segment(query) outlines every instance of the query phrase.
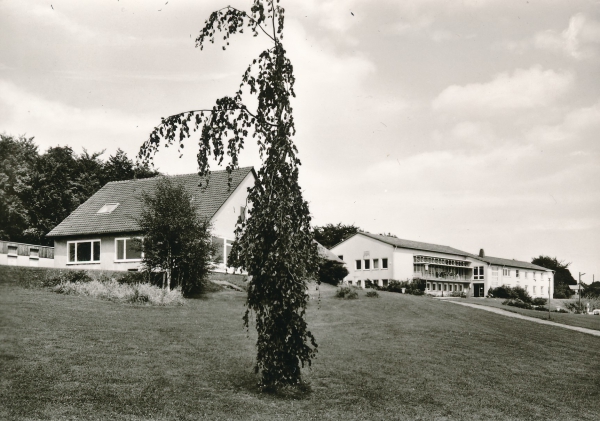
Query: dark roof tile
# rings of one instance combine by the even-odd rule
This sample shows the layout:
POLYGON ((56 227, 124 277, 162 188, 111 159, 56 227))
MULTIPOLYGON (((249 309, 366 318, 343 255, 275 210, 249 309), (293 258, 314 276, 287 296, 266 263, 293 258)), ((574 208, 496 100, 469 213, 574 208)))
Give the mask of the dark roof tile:
MULTIPOLYGON (((108 183, 104 186, 51 231, 47 236, 52 237, 107 233, 130 232, 140 231, 136 220, 142 209, 141 196, 142 192, 152 193, 160 177, 153 178, 122 181, 108 183), (118 207, 112 212, 107 214, 97 214, 98 210, 107 203, 119 203, 118 207)), ((254 170, 251 166, 234 170, 231 175, 231 186, 228 185, 228 175, 226 171, 215 171, 210 174, 210 179, 207 188, 200 187, 200 181, 204 187, 206 177, 201 177, 197 174, 191 174, 167 176, 176 182, 182 183, 186 189, 192 194, 193 199, 198 205, 198 216, 211 219, 247 175, 254 170)))

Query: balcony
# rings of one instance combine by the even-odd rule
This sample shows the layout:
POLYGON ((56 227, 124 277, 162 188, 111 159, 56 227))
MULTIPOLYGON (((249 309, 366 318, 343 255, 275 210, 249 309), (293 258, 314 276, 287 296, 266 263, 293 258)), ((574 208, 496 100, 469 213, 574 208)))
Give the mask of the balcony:
POLYGON ((463 275, 455 274, 438 274, 432 273, 414 272, 413 277, 430 281, 451 282, 471 282, 471 277, 463 275))

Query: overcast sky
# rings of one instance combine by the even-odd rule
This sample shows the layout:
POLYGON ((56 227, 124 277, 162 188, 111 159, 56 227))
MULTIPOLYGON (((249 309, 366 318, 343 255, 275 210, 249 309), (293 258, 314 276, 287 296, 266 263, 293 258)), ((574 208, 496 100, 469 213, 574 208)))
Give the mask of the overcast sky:
MULTIPOLYGON (((298 134, 295 139, 302 162, 301 183, 316 224, 337 223, 353 224, 373 233, 392 232, 401 238, 448 245, 476 254, 483 247, 488 255, 527 261, 543 253, 571 263, 572 274, 585 271, 584 282, 600 275, 600 0, 416 0, 283 0, 286 16, 284 44, 295 67, 297 97, 293 103, 298 134)), ((76 152, 105 150, 105 158, 120 147, 133 157, 161 116, 212 105, 217 97, 233 94, 248 63, 271 43, 265 36, 235 35, 227 52, 215 45, 201 50, 194 48, 194 39, 211 11, 229 4, 248 10, 251 0, 87 0, 0 0, 0 133, 33 136, 42 151, 51 146, 71 145, 76 152)), ((182 160, 173 149, 161 150, 155 161, 158 168, 168 174, 196 172, 194 140, 189 142, 182 160)), ((259 166, 256 148, 248 147, 240 164, 259 166)))

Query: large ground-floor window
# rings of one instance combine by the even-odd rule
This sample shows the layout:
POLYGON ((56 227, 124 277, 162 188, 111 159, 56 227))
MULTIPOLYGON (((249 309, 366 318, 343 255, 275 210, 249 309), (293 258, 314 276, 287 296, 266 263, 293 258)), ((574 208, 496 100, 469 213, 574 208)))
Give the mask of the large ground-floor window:
POLYGON ((100 240, 84 240, 80 241, 71 241, 67 242, 68 254, 68 263, 89 263, 100 262, 100 240))

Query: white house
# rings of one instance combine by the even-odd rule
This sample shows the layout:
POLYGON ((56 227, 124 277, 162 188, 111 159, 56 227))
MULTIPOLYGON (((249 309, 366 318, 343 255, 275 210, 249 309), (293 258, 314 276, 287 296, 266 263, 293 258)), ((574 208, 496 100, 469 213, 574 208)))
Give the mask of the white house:
MULTIPOLYGON (((141 237, 140 229, 136 221, 142 210, 141 192, 152 193, 160 177, 114 182, 108 183, 97 192, 50 232, 48 236, 54 238, 54 261, 57 268, 71 268, 125 271, 139 269, 142 257, 140 251, 136 249, 133 239, 141 237)), ((227 259, 235 236, 234 231, 239 218, 245 218, 247 213, 247 189, 253 186, 256 175, 252 166, 234 170, 231 175, 231 183, 227 171, 214 171, 209 175, 208 186, 205 177, 201 177, 197 174, 170 176, 172 180, 183 185, 192 196, 200 217, 211 219, 213 242, 222 250, 217 259, 217 270, 224 271, 227 266, 227 259)))
POLYGON ((38 267, 54 267, 54 249, 51 247, 36 245, 6 241, 0 241, 0 265, 38 267))
POLYGON ((482 251, 479 256, 447 246, 401 239, 394 237, 359 232, 333 247, 331 251, 346 262, 349 273, 344 280, 345 284, 364 287, 368 281, 380 286, 386 286, 390 280, 400 280, 425 279, 427 292, 436 295, 449 295, 455 292, 464 292, 471 296, 480 297, 485 296, 489 288, 506 284, 510 286, 521 286, 527 289, 532 297, 548 297, 548 288, 553 288, 552 272, 546 269, 526 262, 490 257, 486 257, 482 251))

